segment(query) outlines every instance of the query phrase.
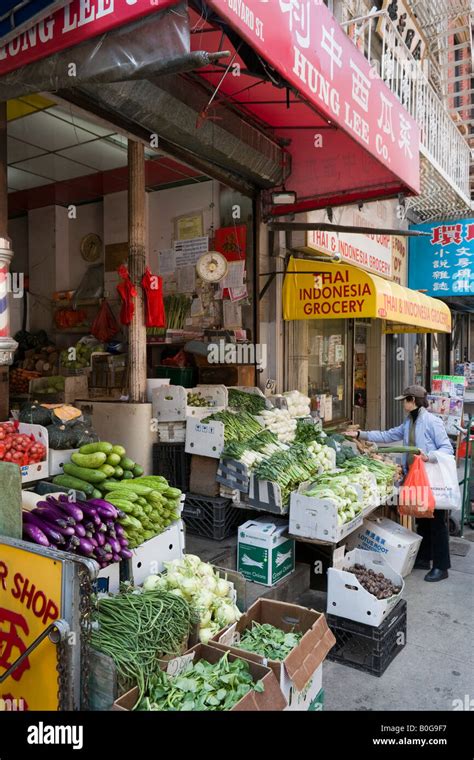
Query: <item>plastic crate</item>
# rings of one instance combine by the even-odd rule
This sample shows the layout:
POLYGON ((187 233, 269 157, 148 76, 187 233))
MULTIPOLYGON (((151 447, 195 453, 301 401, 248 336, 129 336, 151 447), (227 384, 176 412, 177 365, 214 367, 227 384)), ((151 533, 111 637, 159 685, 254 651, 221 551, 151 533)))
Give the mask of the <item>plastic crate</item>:
POLYGON ((152 371, 154 378, 170 378, 170 384, 176 385, 180 385, 186 388, 190 388, 194 387, 195 371, 195 367, 188 367, 184 368, 176 367, 171 367, 160 365, 161 366, 154 367, 152 371))
POLYGON ((326 615, 329 626, 336 638, 336 644, 328 654, 328 659, 379 677, 383 674, 395 657, 404 647, 406 643, 407 623, 407 602, 402 598, 379 627, 375 627, 330 614, 326 615))
POLYGON ((185 453, 185 443, 161 443, 153 444, 153 475, 161 475, 167 479, 171 486, 178 488, 185 493, 189 490, 189 486, 191 463, 191 455, 185 453))
POLYGON ((221 497, 207 497, 194 494, 186 494, 182 516, 186 529, 190 533, 219 541, 228 537, 243 520, 242 509, 234 507, 231 500, 221 497))

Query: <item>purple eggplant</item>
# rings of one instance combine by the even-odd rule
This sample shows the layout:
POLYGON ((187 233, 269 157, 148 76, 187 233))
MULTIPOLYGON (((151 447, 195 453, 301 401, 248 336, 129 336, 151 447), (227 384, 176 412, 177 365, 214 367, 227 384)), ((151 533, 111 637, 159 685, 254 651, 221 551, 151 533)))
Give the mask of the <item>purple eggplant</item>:
POLYGON ((120 562, 122 558, 119 554, 114 553, 113 556, 113 561, 116 562, 120 562))
POLYGON ((87 556, 91 555, 94 551, 95 547, 89 540, 85 538, 81 538, 78 548, 79 553, 83 555, 87 556))
POLYGON ((75 527, 74 529, 75 533, 78 537, 82 538, 86 536, 86 530, 84 526, 82 524, 78 523, 75 527))
POLYGON ((121 546, 118 540, 114 540, 113 538, 109 538, 108 541, 108 545, 110 545, 114 554, 118 554, 121 550, 121 546))
POLYGON ((107 527, 105 523, 101 522, 99 523, 101 524, 96 525, 96 531, 99 531, 105 533, 107 532, 107 527))
POLYGON ((50 543, 44 532, 37 526, 30 523, 25 523, 23 526, 23 534, 26 540, 31 539, 35 543, 46 547, 50 547, 50 543))
POLYGON ((122 547, 120 553, 122 559, 131 559, 133 556, 132 552, 129 549, 122 547))
POLYGON ((90 502, 80 501, 76 504, 84 514, 87 517, 91 520, 96 524, 101 521, 96 508, 90 505, 90 502))
POLYGON ((64 527, 68 525, 73 526, 76 524, 74 519, 52 505, 45 502, 38 502, 37 506, 32 511, 36 511, 43 516, 49 515, 50 519, 56 519, 61 520, 65 523, 64 527))
POLYGON ((94 537, 93 537, 86 539, 89 540, 91 542, 95 549, 99 547, 99 545, 96 538, 94 537))
POLYGON ((66 551, 72 552, 76 551, 79 545, 81 539, 80 539, 76 536, 70 536, 68 541, 67 542, 65 547, 64 547, 66 551))
POLYGON ((76 503, 72 503, 66 500, 61 500, 59 504, 59 508, 68 516, 73 518, 77 522, 81 522, 84 518, 84 514, 82 510, 76 503))
POLYGON ((104 547, 103 547, 106 553, 111 553, 113 552, 112 547, 109 542, 108 542, 104 544, 104 547))
POLYGON ((50 526, 39 518, 30 512, 26 511, 23 514, 23 521, 28 524, 36 526, 45 534, 49 541, 55 544, 65 544, 65 537, 58 531, 50 526))
POLYGON ((129 543, 128 539, 122 537, 118 539, 121 547, 124 548, 128 548, 129 544, 129 543))
POLYGON ((98 532, 94 534, 94 537, 100 547, 104 546, 106 542, 106 539, 104 533, 98 532))
POLYGON ((123 527, 118 523, 116 523, 115 526, 115 531, 118 538, 125 537, 125 531, 123 527))
POLYGON ((115 519, 118 513, 117 509, 110 503, 102 499, 92 499, 87 502, 94 507, 102 517, 115 519))

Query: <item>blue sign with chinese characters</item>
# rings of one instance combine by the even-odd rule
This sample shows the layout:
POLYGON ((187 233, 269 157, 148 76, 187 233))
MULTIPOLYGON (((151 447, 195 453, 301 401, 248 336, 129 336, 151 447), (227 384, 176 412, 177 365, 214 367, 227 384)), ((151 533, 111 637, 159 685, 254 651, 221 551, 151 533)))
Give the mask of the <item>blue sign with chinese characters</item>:
POLYGON ((0 0, 0 46, 5 45, 9 40, 13 39, 37 23, 37 22, 69 4, 72 0, 22 0, 0 0))
POLYGON ((409 227, 414 230, 429 233, 429 237, 409 238, 409 265, 408 284, 410 288, 424 292, 428 295, 440 297, 474 295, 474 218, 442 222, 433 222, 409 227))

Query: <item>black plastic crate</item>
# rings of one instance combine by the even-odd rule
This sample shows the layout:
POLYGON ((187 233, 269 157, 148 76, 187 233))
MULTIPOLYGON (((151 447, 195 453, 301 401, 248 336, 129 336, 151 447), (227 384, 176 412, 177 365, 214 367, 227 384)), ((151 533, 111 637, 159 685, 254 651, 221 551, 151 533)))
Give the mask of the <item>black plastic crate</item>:
POLYGON ((231 535, 236 527, 246 521, 242 509, 234 507, 231 500, 221 497, 207 497, 194 494, 186 494, 182 515, 187 532, 220 541, 231 535))
POLYGON ((379 677, 383 674, 395 657, 404 647, 406 643, 407 627, 407 606, 405 600, 400 600, 389 615, 380 626, 374 627, 331 614, 327 614, 328 625, 336 638, 336 643, 328 654, 328 659, 371 674, 379 677))
POLYGON ((191 462, 191 455, 185 452, 185 443, 162 443, 153 444, 153 475, 161 475, 166 478, 171 486, 178 488, 186 493, 189 489, 191 462))

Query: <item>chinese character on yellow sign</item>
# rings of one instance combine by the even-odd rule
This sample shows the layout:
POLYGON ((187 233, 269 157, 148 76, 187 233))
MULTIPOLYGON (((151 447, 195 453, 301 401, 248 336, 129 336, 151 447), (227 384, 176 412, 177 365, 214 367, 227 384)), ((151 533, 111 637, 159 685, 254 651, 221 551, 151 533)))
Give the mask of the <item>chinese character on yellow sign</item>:
MULTIPOLYGON (((6 671, 47 627, 61 616, 62 563, 47 557, 12 546, 0 544, 0 675, 6 671)), ((47 637, 13 672, 10 677, 0 684, 0 709, 33 710, 58 710, 57 662, 56 647, 47 637)))

